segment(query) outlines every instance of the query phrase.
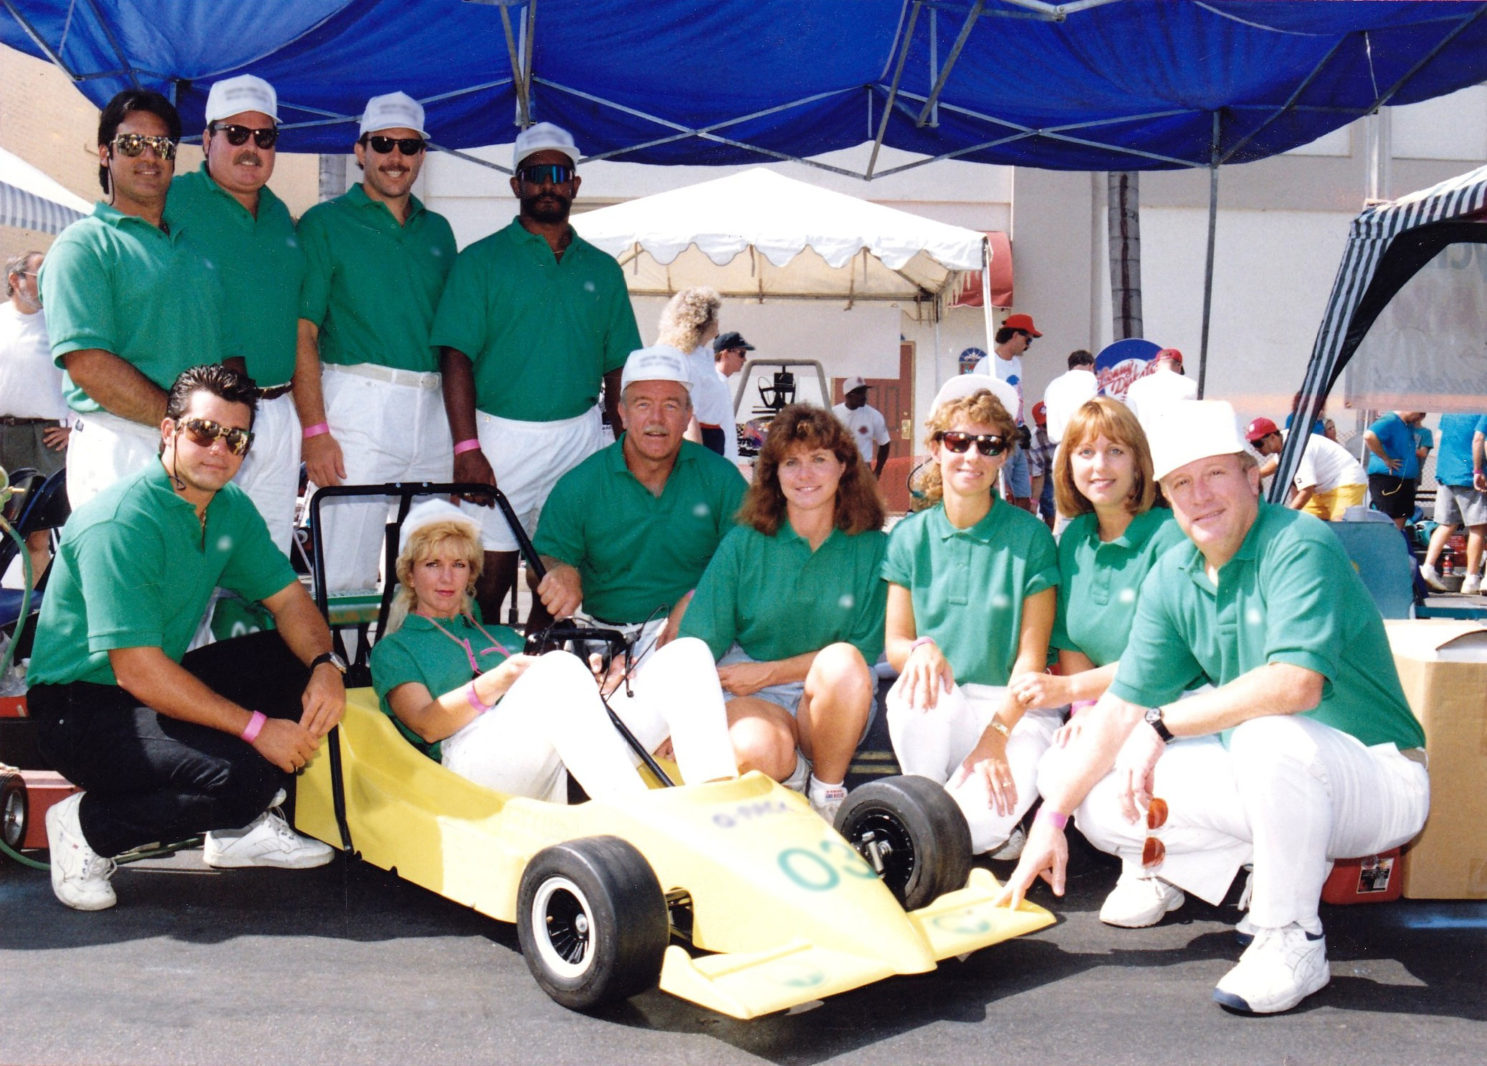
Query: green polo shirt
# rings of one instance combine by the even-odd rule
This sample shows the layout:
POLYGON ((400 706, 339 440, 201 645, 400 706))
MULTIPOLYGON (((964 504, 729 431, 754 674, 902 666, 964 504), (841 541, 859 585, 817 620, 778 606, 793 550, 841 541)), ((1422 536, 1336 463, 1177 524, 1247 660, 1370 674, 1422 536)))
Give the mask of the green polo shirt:
POLYGON ((582 577, 584 611, 597 619, 614 624, 640 623, 665 612, 696 586, 720 542, 731 528, 747 485, 733 464, 698 444, 684 441, 660 497, 655 496, 630 473, 623 456, 623 437, 566 473, 556 484, 541 513, 534 543, 538 552, 575 567, 582 577))
POLYGON ((312 207, 300 221, 298 235, 308 262, 301 293, 299 315, 319 328, 319 350, 322 363, 349 365, 368 363, 417 372, 438 370, 438 352, 429 342, 429 330, 447 276, 456 258, 456 244, 448 222, 413 197, 408 221, 401 226, 386 205, 368 197, 360 183, 338 198, 312 207))
POLYGON ((106 685, 117 684, 107 653, 113 649, 156 646, 177 663, 186 652, 216 586, 226 588, 253 602, 268 598, 297 580, 287 558, 274 544, 255 506, 239 488, 229 483, 208 504, 204 530, 192 505, 173 491, 164 466, 156 463, 121 480, 71 514, 50 570, 28 676, 31 684, 62 684, 80 681, 106 685))
POLYGON ((851 536, 836 528, 814 552, 786 520, 773 537, 744 524, 728 532, 708 566, 682 621, 681 634, 706 640, 715 658, 721 658, 736 641, 756 661, 778 661, 844 641, 855 645, 870 665, 882 654, 887 585, 880 577, 888 537, 876 529, 851 536))
POLYGON ((431 344, 456 349, 470 357, 474 368, 477 409, 498 417, 537 423, 577 417, 596 404, 603 374, 622 367, 628 354, 642 345, 621 269, 614 259, 574 234, 560 261, 555 258, 546 240, 514 222, 465 249, 450 274, 432 327, 431 344))
POLYGON ((1058 542, 1060 585, 1057 616, 1051 640, 1052 647, 1084 653, 1098 668, 1119 659, 1126 646, 1141 584, 1158 557, 1185 538, 1170 509, 1156 508, 1134 516, 1124 534, 1108 543, 1099 540, 1098 519, 1092 512, 1071 520, 1058 542))
POLYGON ((1147 708, 1173 700, 1195 680, 1222 685, 1269 663, 1288 663, 1320 673, 1326 680, 1320 705, 1306 715, 1371 745, 1392 742, 1405 749, 1424 745, 1424 736, 1403 695, 1380 614, 1336 537, 1315 517, 1261 501, 1257 518, 1236 554, 1219 572, 1217 589, 1206 576, 1203 557, 1193 545, 1176 547, 1159 558, 1142 588, 1132 632, 1110 691, 1120 698, 1147 708))
MULTIPOLYGON (((228 355, 223 334, 223 290, 215 272, 175 230, 170 233, 100 202, 91 215, 68 226, 53 244, 44 261, 39 281, 55 365, 65 369, 64 356, 74 351, 100 348, 125 360, 166 391, 182 371, 194 365, 219 362, 228 355)), ((63 391, 71 408, 80 412, 96 412, 103 408, 66 376, 63 391)))
POLYGON ((248 374, 263 388, 289 383, 295 368, 300 291, 305 272, 305 258, 287 207, 268 187, 261 188, 256 217, 211 178, 204 162, 200 170, 176 176, 171 185, 164 216, 174 232, 195 248, 220 279, 226 294, 224 321, 227 354, 245 358, 248 374))
POLYGON ((441 632, 429 619, 410 613, 399 629, 376 643, 370 656, 373 687, 382 709, 408 741, 431 758, 441 760, 442 752, 440 742, 427 743, 398 718, 388 704, 387 694, 402 684, 415 682, 421 684, 436 698, 470 682, 474 674, 465 651, 455 640, 467 641, 483 672, 496 667, 507 658, 524 650, 524 638, 514 630, 500 625, 488 627, 489 639, 467 615, 438 621, 446 632, 441 632))
POLYGON ((957 683, 1006 685, 1016 660, 1024 599, 1058 584, 1057 551, 1052 535, 1038 517, 997 499, 984 519, 968 529, 958 530, 950 524, 942 504, 908 517, 892 529, 882 573, 886 580, 910 590, 917 636, 931 636, 951 665, 957 683))

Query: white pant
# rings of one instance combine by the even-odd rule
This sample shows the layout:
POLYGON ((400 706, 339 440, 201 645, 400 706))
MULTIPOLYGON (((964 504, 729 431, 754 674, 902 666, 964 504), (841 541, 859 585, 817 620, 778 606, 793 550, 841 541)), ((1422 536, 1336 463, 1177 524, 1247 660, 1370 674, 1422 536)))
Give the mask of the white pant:
MULTIPOLYGON (((393 372, 398 381, 379 380, 349 368, 326 364, 322 375, 326 420, 342 450, 347 484, 377 484, 401 481, 448 482, 452 476, 452 445, 438 373, 393 372)), ((332 499, 321 506, 327 588, 331 593, 376 587, 381 559, 379 549, 391 510, 386 502, 356 503, 332 499)), ((369 367, 369 371, 388 373, 385 367, 369 367)))
MULTIPOLYGON (((566 803, 566 765, 592 798, 609 800, 646 790, 634 768, 640 761, 607 719, 592 672, 579 658, 565 651, 545 654, 523 674, 493 710, 483 714, 442 743, 443 764, 460 775, 502 792, 566 803)), ((610 698, 611 706, 649 752, 670 735, 683 780, 694 783, 737 777, 716 670, 705 642, 684 637, 655 652, 632 686, 633 698, 620 691, 610 698)))
MULTIPOLYGON (((605 436, 600 409, 596 406, 580 416, 552 422, 526 422, 507 419, 476 411, 478 437, 482 450, 493 470, 497 485, 507 499, 529 537, 534 533, 543 506, 557 479, 604 446, 605 436)), ((482 545, 486 551, 517 551, 517 542, 500 510, 462 501, 460 507, 482 524, 482 545)))
POLYGON ((1004 698, 1005 687, 978 685, 953 685, 949 693, 941 693, 936 707, 928 712, 911 707, 901 694, 902 677, 886 695, 887 720, 894 753, 904 773, 925 776, 945 786, 964 814, 971 831, 973 853, 991 851, 1004 843, 1037 796, 1036 781, 1038 765, 1061 721, 1056 711, 1034 711, 1023 714, 1007 740, 1007 756, 1018 796, 1013 813, 1004 816, 996 814, 984 775, 972 774, 956 787, 947 784, 979 740, 1004 698))
POLYGON ((77 415, 67 452, 67 493, 70 506, 74 510, 122 478, 146 468, 158 460, 161 441, 161 427, 135 422, 101 411, 77 415))
POLYGON ((253 502, 267 525, 274 544, 287 554, 292 550, 293 526, 299 483, 301 429, 290 393, 271 400, 260 401, 253 425, 254 439, 235 480, 253 502))
POLYGON ((1097 784, 1075 814, 1079 828, 1094 846, 1120 857, 1127 871, 1152 873, 1214 904, 1221 902, 1241 864, 1254 862, 1250 915, 1257 927, 1274 928, 1298 922, 1317 932, 1320 893, 1334 859, 1373 855, 1403 844, 1420 831, 1429 807, 1429 784, 1425 767, 1404 757, 1392 743, 1366 747, 1354 737, 1299 715, 1279 715, 1248 720, 1234 731, 1227 751, 1215 736, 1174 741, 1161 756, 1155 771, 1154 794, 1168 802, 1168 821, 1158 834, 1166 849, 1165 861, 1148 871, 1141 870, 1141 851, 1147 832, 1144 821, 1128 823, 1119 811, 1119 787, 1112 773, 1097 784))

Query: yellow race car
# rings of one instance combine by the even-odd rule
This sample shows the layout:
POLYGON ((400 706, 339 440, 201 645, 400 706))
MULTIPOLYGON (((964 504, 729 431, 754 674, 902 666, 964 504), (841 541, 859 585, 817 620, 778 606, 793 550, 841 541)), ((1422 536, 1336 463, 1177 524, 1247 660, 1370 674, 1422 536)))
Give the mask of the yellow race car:
POLYGON ((733 781, 667 786, 677 768, 646 756, 639 770, 653 788, 621 803, 592 800, 566 805, 501 794, 462 778, 422 754, 400 736, 370 689, 352 689, 342 723, 298 781, 295 828, 493 918, 516 923, 524 956, 536 980, 555 1001, 577 1010, 590 1009, 655 987, 735 1018, 754 1018, 896 975, 931 971, 937 963, 1052 924, 1052 915, 1029 902, 1014 910, 991 905, 1000 887, 988 870, 970 868, 970 838, 963 817, 943 789, 923 777, 892 777, 860 786, 847 797, 832 828, 811 810, 804 797, 755 772, 733 781))

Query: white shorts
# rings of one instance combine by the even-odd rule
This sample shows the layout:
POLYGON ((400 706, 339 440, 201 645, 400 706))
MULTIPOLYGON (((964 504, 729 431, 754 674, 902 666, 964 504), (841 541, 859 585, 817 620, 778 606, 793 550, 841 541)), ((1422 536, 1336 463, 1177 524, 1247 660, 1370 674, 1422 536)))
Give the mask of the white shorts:
POLYGON ((101 411, 77 415, 67 449, 67 492, 70 506, 74 510, 122 478, 144 469, 158 460, 162 438, 160 426, 141 424, 101 411))
MULTIPOLYGON (((534 533, 545 501, 559 478, 605 445, 605 434, 600 410, 597 406, 573 418, 549 422, 529 422, 507 419, 477 411, 477 431, 481 448, 493 470, 497 485, 512 507, 529 538, 534 533)), ((503 515, 497 509, 461 501, 461 508, 481 523, 483 548, 492 552, 515 552, 519 546, 503 515)))
POLYGON ((271 400, 260 401, 254 421, 252 445, 234 481, 253 501, 268 527, 275 545, 288 555, 292 547, 294 517, 299 485, 301 429, 290 393, 271 400))

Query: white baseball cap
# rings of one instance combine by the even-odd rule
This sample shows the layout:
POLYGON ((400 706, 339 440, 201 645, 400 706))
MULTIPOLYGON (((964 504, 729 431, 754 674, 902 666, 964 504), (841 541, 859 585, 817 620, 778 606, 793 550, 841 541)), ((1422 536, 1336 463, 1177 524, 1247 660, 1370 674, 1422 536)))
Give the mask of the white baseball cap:
POLYGON ((399 554, 407 550, 409 539, 419 530, 435 523, 448 522, 458 523, 477 545, 481 543, 480 525, 472 517, 446 500, 437 498, 429 498, 413 506, 409 511, 400 529, 399 554))
POLYGON ((373 97, 368 101, 360 123, 360 134, 364 135, 390 129, 405 128, 415 130, 421 137, 428 138, 428 133, 424 127, 425 119, 424 107, 402 91, 373 97))
POLYGON ((271 85, 262 79, 252 75, 244 74, 216 82, 210 87, 204 117, 208 124, 245 112, 254 111, 267 115, 277 124, 278 120, 276 92, 271 85))
POLYGON ((1151 449, 1155 479, 1160 480, 1179 468, 1197 460, 1212 456, 1243 453, 1249 450, 1241 433, 1233 408, 1228 402, 1208 400, 1179 400, 1163 405, 1145 429, 1151 449))
POLYGON ((846 378, 843 384, 843 396, 860 388, 864 388, 869 387, 867 383, 861 376, 853 376, 846 378))
POLYGON ((1014 419, 1019 405, 1018 393, 1012 385, 988 374, 966 373, 949 379, 937 393, 931 405, 931 417, 942 405, 971 396, 980 391, 990 391, 1014 419))
POLYGON ((659 345, 630 352, 622 371, 621 392, 633 383, 644 381, 669 381, 679 383, 691 393, 692 383, 685 355, 671 346, 659 345))
POLYGON ((540 151, 549 150, 557 151, 567 156, 576 168, 579 161, 579 153, 570 132, 552 123, 541 122, 527 128, 517 136, 514 147, 513 160, 513 168, 519 168, 526 158, 540 151))

